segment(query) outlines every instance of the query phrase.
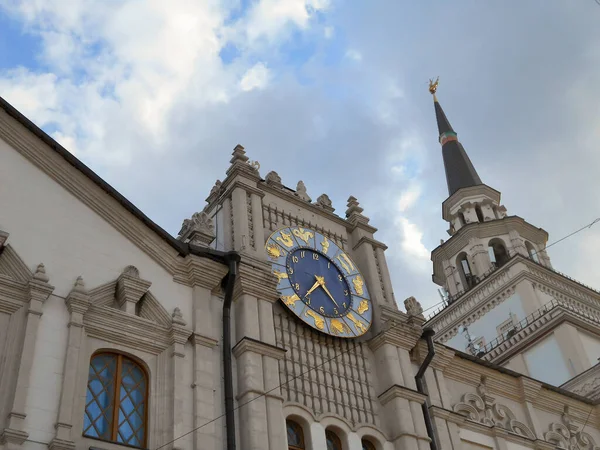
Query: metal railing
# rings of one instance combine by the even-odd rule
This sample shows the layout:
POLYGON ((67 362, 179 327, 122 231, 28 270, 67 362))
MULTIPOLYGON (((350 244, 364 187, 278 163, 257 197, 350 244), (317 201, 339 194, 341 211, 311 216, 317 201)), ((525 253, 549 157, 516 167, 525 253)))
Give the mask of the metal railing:
POLYGON ((515 254, 503 263, 501 266, 493 265, 492 268, 479 277, 472 277, 473 282, 469 286, 468 288, 460 291, 453 296, 449 294, 445 297, 445 302, 443 305, 436 309, 427 316, 427 320, 430 320, 457 301, 491 275, 500 268, 504 266, 513 259, 519 256, 525 258, 531 262, 573 282, 590 290, 599 295, 600 295, 600 291, 577 280, 551 267, 544 265, 530 257, 526 257, 520 254, 515 254))

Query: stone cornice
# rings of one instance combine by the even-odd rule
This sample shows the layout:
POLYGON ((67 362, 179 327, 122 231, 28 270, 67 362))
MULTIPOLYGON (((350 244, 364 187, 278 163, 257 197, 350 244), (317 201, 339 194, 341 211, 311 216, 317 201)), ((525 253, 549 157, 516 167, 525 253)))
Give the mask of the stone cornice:
POLYGON ((401 325, 394 323, 373 337, 368 342, 369 347, 374 352, 382 346, 388 344, 410 351, 415 345, 419 339, 421 334, 421 328, 416 326, 412 327, 407 322, 401 325))
POLYGON ((267 343, 256 340, 246 336, 241 339, 232 349, 233 355, 237 358, 244 353, 248 351, 280 360, 284 359, 287 350, 267 343))
POLYGON ((6 313, 11 314, 23 306, 28 300, 28 288, 27 284, 19 282, 0 274, 0 311, 6 313))
MULTIPOLYGON (((184 326, 173 323, 169 332, 169 339, 171 344, 177 344, 184 345, 188 340, 193 333, 192 329, 189 329, 184 326)), ((182 357, 185 355, 177 355, 182 357)))
POLYGON ((378 398, 382 406, 385 406, 389 402, 397 398, 400 398, 417 402, 422 405, 426 400, 427 396, 409 388, 395 384, 378 396, 378 398))
POLYGON ((317 206, 316 204, 307 202, 294 195, 294 191, 287 188, 278 188, 269 185, 262 180, 259 184, 260 188, 265 192, 294 204, 300 207, 332 221, 342 226, 347 230, 352 229, 352 225, 338 215, 317 206))
POLYGON ((219 342, 217 339, 207 336, 202 335, 195 333, 194 333, 191 338, 192 342, 194 345, 198 345, 210 348, 213 348, 217 346, 219 342))
MULTIPOLYGON (((431 362, 431 367, 443 371, 456 357, 454 352, 452 349, 442 345, 434 344, 435 350, 435 355, 431 362)), ((419 364, 423 362, 428 352, 427 343, 422 339, 417 342, 411 353, 413 360, 419 364)))
POLYGON ((233 297, 235 301, 242 295, 251 295, 259 299, 275 302, 280 298, 277 292, 277 278, 272 274, 270 265, 265 261, 256 259, 244 254, 238 267, 238 274, 235 285, 233 297))
POLYGON ((379 241, 367 236, 364 236, 359 239, 359 241, 353 246, 352 250, 355 250, 360 246, 365 243, 371 244, 374 248, 380 248, 385 251, 389 248, 386 245, 379 241))
POLYGON ((159 325, 151 321, 108 306, 96 306, 92 305, 84 316, 84 327, 88 336, 125 346, 138 349, 156 355, 168 348, 171 343, 170 329, 159 325))
POLYGON ((0 256, 0 275, 4 275, 16 281, 24 282, 28 282, 33 275, 23 260, 19 256, 12 246, 9 244, 3 247, 0 256))
POLYGON ((542 383, 527 377, 520 377, 519 380, 521 394, 523 401, 534 403, 538 397, 539 394, 542 388, 542 383))
POLYGON ((99 186, 81 171, 66 161, 58 152, 54 151, 39 138, 7 115, 4 111, 0 111, 0 138, 4 140, 23 156, 96 213, 168 271, 172 274, 176 263, 178 251, 129 211, 112 196, 107 195, 99 186))
POLYGON ((482 223, 470 223, 461 228, 449 239, 434 249, 431 253, 431 259, 434 263, 434 270, 435 282, 439 284, 440 280, 437 278, 443 275, 442 260, 448 259, 456 255, 468 245, 470 240, 474 238, 480 239, 502 235, 506 235, 513 230, 517 232, 522 237, 537 244, 546 244, 548 237, 548 233, 544 230, 530 224, 520 217, 516 216, 507 216, 502 219, 498 219, 482 223))
POLYGON ((445 200, 442 204, 442 218, 447 221, 451 220, 450 217, 450 210, 455 205, 469 198, 481 196, 487 197, 494 202, 498 204, 500 203, 501 196, 500 192, 484 184, 462 188, 457 191, 445 200))
POLYGON ((238 178, 231 181, 228 177, 223 183, 222 187, 224 187, 225 191, 222 195, 222 197, 230 197, 232 192, 236 189, 239 188, 249 193, 257 195, 261 198, 265 196, 265 193, 256 187, 256 183, 253 185, 247 183, 238 178))
POLYGON ((212 260, 194 255, 190 255, 180 259, 174 278, 175 281, 188 286, 200 286, 212 290, 219 286, 222 280, 228 272, 228 268, 224 265, 212 260))

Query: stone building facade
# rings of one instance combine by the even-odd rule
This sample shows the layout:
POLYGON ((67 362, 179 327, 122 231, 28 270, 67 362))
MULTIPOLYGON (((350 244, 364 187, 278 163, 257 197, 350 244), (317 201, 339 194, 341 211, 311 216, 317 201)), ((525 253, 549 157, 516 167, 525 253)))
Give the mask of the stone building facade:
MULTIPOLYGON (((419 302, 410 296, 404 302, 405 312, 398 309, 385 256, 386 246, 375 238, 376 232, 356 198, 350 196, 345 214, 338 215, 325 193, 313 201, 302 181, 293 189, 287 188, 275 172, 260 176, 259 165, 250 161, 241 145, 235 148, 225 178, 213 186, 204 209, 184 221, 178 238, 170 236, 89 169, 2 99, 0 113, 0 449, 156 449, 223 450, 234 441, 240 450, 306 449, 311 450, 595 449, 600 441, 600 415, 594 399, 533 379, 514 363, 501 366, 494 360, 445 345, 466 307, 476 311, 486 306, 473 298, 482 283, 460 296, 447 285, 456 300, 427 323, 419 302), (272 255, 264 249, 272 234, 283 228, 324 237, 346 254, 365 280, 353 293, 368 289, 371 327, 357 324, 357 313, 338 332, 362 329, 360 337, 348 338, 324 332, 298 319, 280 297, 281 273, 275 275, 272 255), (436 330, 438 343, 434 344, 427 326, 436 330), (231 299, 231 319, 223 315, 231 299)), ((518 220, 503 220, 501 230, 526 238, 535 246, 543 245, 545 234, 518 220)), ((491 188, 471 194, 468 185, 456 191, 457 198, 477 198, 503 215, 498 196, 491 188)), ((534 263, 522 254, 506 263, 536 269, 540 279, 551 269, 546 257, 534 263)), ((571 286, 571 297, 584 303, 584 292, 565 281, 565 286, 553 284, 554 293, 571 286)), ((445 282, 447 262, 434 256, 434 275, 445 282)), ((503 292, 519 290, 512 271, 503 292)), ((448 241, 459 242, 470 228, 468 224, 448 241)), ((447 217, 454 215, 458 200, 452 200, 447 217)), ((332 327, 335 319, 319 316, 332 327)), ((487 292, 500 283, 491 279, 487 292)))

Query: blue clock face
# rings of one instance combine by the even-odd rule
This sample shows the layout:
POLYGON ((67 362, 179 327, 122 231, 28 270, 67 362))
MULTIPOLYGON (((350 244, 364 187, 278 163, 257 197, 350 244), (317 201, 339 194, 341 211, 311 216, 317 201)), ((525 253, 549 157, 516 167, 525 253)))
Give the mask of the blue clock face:
POLYGON ((372 322, 373 314, 371 301, 365 281, 357 266, 347 253, 324 235, 310 229, 299 227, 285 227, 276 231, 270 236, 265 245, 267 256, 272 264, 272 271, 278 281, 278 288, 283 304, 305 323, 321 332, 340 337, 349 338, 360 336, 367 332, 372 322))
POLYGON ((352 298, 348 284, 345 277, 335 263, 322 253, 309 248, 301 247, 288 254, 287 261, 288 277, 295 292, 305 304, 315 311, 326 317, 343 317, 351 306, 352 298))

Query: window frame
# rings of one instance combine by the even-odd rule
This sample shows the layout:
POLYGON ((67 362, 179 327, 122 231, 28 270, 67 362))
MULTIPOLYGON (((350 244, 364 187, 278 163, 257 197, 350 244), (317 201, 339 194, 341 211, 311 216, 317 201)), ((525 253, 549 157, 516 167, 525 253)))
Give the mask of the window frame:
POLYGON ((84 424, 87 411, 87 392, 90 382, 89 369, 94 358, 101 356, 110 356, 116 358, 115 368, 115 372, 113 380, 114 390, 112 402, 113 409, 109 425, 110 429, 110 439, 105 439, 101 437, 87 435, 85 429, 82 430, 82 437, 125 446, 132 448, 139 448, 143 449, 147 448, 148 442, 148 422, 149 390, 150 377, 148 371, 143 363, 137 358, 127 354, 118 351, 106 350, 101 350, 92 354, 89 360, 88 367, 88 373, 86 387, 86 394, 84 402, 84 424), (119 398, 121 388, 123 361, 124 359, 129 361, 140 370, 144 378, 145 383, 144 398, 143 402, 144 406, 144 412, 142 418, 143 438, 139 446, 123 442, 117 440, 119 425, 118 420, 121 401, 119 398))
POLYGON ((374 444, 372 440, 366 438, 362 438, 364 439, 361 439, 361 449, 364 450, 377 450, 377 448, 375 444, 374 444))
POLYGON ((294 425, 299 431, 300 442, 300 446, 290 445, 288 441, 288 450, 305 450, 306 448, 306 443, 304 433, 304 429, 300 423, 295 420, 291 419, 286 419, 286 438, 287 436, 287 430, 288 426, 290 423, 294 425))
MULTIPOLYGON (((333 436, 333 439, 331 439, 338 448, 334 450, 343 450, 342 442, 341 439, 338 434, 334 431, 330 429, 327 429, 325 433, 326 441, 326 448, 327 446, 327 441, 329 440, 329 436, 333 436)), ((328 447, 327 450, 329 450, 328 447)))

